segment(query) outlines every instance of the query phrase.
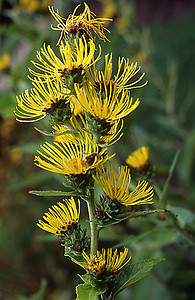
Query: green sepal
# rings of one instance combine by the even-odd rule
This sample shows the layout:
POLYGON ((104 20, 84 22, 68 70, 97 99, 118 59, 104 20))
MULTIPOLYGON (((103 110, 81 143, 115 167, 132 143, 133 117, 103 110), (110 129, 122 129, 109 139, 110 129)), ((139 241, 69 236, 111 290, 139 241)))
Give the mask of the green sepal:
POLYGON ((61 124, 62 125, 68 121, 69 121, 72 115, 71 110, 70 104, 69 100, 67 103, 65 99, 62 99, 56 103, 53 103, 51 107, 46 111, 47 115, 49 115, 53 123, 61 124))
POLYGON ((85 284, 81 284, 76 287, 77 299, 78 300, 98 300, 98 295, 101 295, 105 293, 107 289, 107 287, 105 286, 100 288, 94 287, 93 287, 88 283, 83 283, 85 284))
POLYGON ((158 258, 156 259, 147 259, 135 262, 136 263, 130 263, 125 267, 122 270, 117 277, 117 280, 115 280, 115 284, 112 288, 109 295, 109 291, 106 292, 107 296, 103 298, 107 300, 115 299, 116 296, 126 288, 139 280, 148 274, 152 269, 154 265, 163 260, 165 259, 163 258, 158 258))
POLYGON ((71 70, 69 70, 65 69, 62 73, 62 80, 64 84, 69 90, 73 92, 74 91, 74 87, 75 83, 80 85, 78 86, 81 87, 82 87, 86 77, 85 71, 84 71, 82 66, 78 67, 76 67, 71 70))
POLYGON ((58 196, 78 196, 80 195, 74 192, 76 191, 72 192, 68 192, 53 190, 48 191, 44 191, 32 190, 34 191, 29 191, 29 194, 33 194, 39 196, 55 196, 53 197, 58 196))
POLYGON ((85 39, 87 43, 87 45, 88 45, 90 38, 90 37, 83 28, 78 28, 77 30, 73 30, 67 34, 66 35, 66 39, 68 42, 70 46, 72 51, 75 50, 75 40, 77 41, 77 45, 79 43, 79 39, 81 38, 85 38, 85 39))
POLYGON ((74 261, 79 263, 83 263, 86 262, 82 255, 83 254, 77 255, 79 254, 75 255, 72 250, 67 247, 64 247, 64 256, 66 256, 70 257, 73 261, 74 263, 74 261))
POLYGON ((84 282, 85 283, 90 283, 90 275, 88 274, 82 274, 84 275, 77 274, 84 282))
POLYGON ((87 233, 86 229, 82 229, 80 225, 76 224, 75 225, 75 226, 66 232, 65 232, 63 237, 62 240, 62 244, 61 244, 64 248, 64 256, 68 256, 74 260, 76 260, 78 262, 84 262, 85 260, 82 254, 83 251, 88 252, 90 248, 90 240, 88 236, 87 237, 87 233))
POLYGON ((97 118, 93 116, 88 113, 85 113, 86 120, 87 126, 87 130, 92 133, 93 133, 96 144, 97 142, 98 144, 101 136, 106 136, 110 130, 112 126, 110 123, 105 121, 105 120, 97 118))
POLYGON ((88 187, 90 186, 91 178, 91 174, 92 173, 88 172, 85 174, 69 175, 65 175, 65 177, 69 187, 70 187, 80 194, 85 194, 87 190, 87 186, 88 187))

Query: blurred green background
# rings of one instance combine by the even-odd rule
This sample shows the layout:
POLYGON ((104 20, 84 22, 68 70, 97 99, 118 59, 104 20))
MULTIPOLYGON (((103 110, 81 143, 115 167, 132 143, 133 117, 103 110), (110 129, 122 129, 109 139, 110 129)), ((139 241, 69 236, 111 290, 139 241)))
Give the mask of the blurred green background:
MULTIPOLYGON (((129 247, 134 261, 146 258, 164 257, 166 260, 155 267, 151 274, 134 285, 118 297, 119 300, 138 300, 142 299, 163 300, 192 300, 195 293, 195 254, 193 242, 195 230, 195 129, 194 123, 195 109, 194 95, 195 91, 194 77, 195 58, 195 5, 194 1, 170 0, 148 0, 144 1, 110 0, 91 1, 85 0, 91 9, 99 17, 113 18, 113 22, 107 25, 111 32, 108 36, 111 42, 102 43, 102 56, 109 51, 113 53, 116 71, 118 56, 129 58, 131 62, 137 61, 149 82, 147 86, 138 90, 132 90, 132 97, 141 97, 141 106, 128 117, 125 118, 124 134, 121 140, 113 146, 112 151, 117 153, 115 163, 125 164, 125 160, 130 153, 142 145, 150 146, 150 161, 155 167, 155 179, 156 191, 154 208, 161 208, 165 203, 167 209, 174 213, 181 230, 180 231, 166 215, 155 215, 123 222, 102 231, 100 243, 103 247, 119 245, 129 247), (169 170, 178 149, 181 151, 174 170, 169 170)), ((48 11, 46 5, 51 4, 60 11, 61 16, 67 17, 76 5, 82 1, 1 0, 0 27, 0 196, 0 299, 29 299, 68 300, 75 299, 74 287, 81 282, 76 274, 83 271, 64 256, 59 240, 40 230, 36 225, 37 219, 61 198, 39 197, 29 195, 28 191, 34 189, 63 189, 58 176, 34 167, 33 160, 37 149, 44 139, 33 127, 34 124, 22 124, 17 122, 13 113, 16 103, 15 96, 32 86, 27 77, 31 59, 35 60, 35 55, 44 42, 51 44, 54 50, 58 37, 58 32, 52 31, 49 24, 57 25, 48 11)), ((44 122, 39 122, 34 125, 42 129, 44 122)), ((83 205, 83 216, 85 221, 85 209, 83 205)))

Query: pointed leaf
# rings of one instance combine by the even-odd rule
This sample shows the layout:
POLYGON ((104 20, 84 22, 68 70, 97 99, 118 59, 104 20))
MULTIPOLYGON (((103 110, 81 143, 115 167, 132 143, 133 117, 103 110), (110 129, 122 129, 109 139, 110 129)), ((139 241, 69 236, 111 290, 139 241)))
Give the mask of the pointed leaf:
POLYGON ((45 131, 42 130, 36 127, 34 127, 35 130, 44 135, 54 137, 63 135, 67 134, 71 134, 75 133, 74 134, 78 132, 76 131, 70 130, 59 133, 53 133, 45 131))
POLYGON ((85 283, 89 283, 90 281, 90 275, 86 274, 81 274, 83 275, 77 274, 84 282, 85 283))
POLYGON ((81 284, 76 287, 77 299, 78 300, 98 300, 98 295, 99 295, 103 294, 106 290, 106 287, 102 288, 103 289, 98 289, 94 287, 87 283, 83 283, 85 284, 81 284))
POLYGON ((68 192, 53 190, 48 191, 44 191, 32 190, 34 191, 29 191, 29 194, 33 194, 39 196, 54 196, 52 197, 59 196, 77 196, 79 195, 74 192, 68 192))
POLYGON ((147 259, 133 263, 128 264, 121 272, 118 277, 119 282, 119 286, 115 292, 114 295, 115 296, 122 291, 127 287, 139 280, 145 276, 150 272, 154 265, 163 260, 165 259, 163 258, 159 258, 155 259, 147 259))
POLYGON ((169 175, 164 185, 161 196, 159 200, 160 203, 163 208, 167 207, 166 206, 166 204, 167 196, 166 198, 167 191, 169 184, 170 181, 173 174, 173 172, 175 168, 177 161, 179 157, 180 152, 180 148, 179 150, 176 151, 178 152, 176 152, 171 165, 169 171, 169 175))

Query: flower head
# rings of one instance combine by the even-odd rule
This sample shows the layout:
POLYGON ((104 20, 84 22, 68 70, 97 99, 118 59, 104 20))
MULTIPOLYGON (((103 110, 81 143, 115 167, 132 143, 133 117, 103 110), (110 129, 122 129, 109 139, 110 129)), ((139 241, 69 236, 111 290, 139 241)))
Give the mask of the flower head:
POLYGON ((46 154, 39 151, 38 152, 45 160, 38 156, 35 157, 35 165, 52 172, 59 173, 65 175, 73 175, 86 174, 90 170, 95 168, 106 161, 112 157, 104 157, 103 154, 107 151, 107 147, 100 150, 98 146, 94 141, 91 135, 89 135, 85 132, 81 132, 83 133, 78 133, 78 137, 74 137, 72 134, 71 140, 66 140, 66 142, 55 142, 52 144, 47 142, 41 146, 41 147, 46 154))
POLYGON ((52 80, 62 80, 66 88, 72 90, 74 87, 74 83, 82 84, 84 77, 86 69, 96 62, 100 57, 100 52, 96 59, 94 58, 95 48, 95 43, 91 40, 87 43, 85 39, 79 39, 78 43, 75 39, 75 49, 73 52, 69 43, 61 43, 60 48, 61 60, 56 56, 54 52, 49 45, 46 47, 45 43, 42 49, 41 47, 41 51, 38 51, 36 56, 40 63, 31 61, 38 70, 39 71, 35 71, 30 69, 28 70, 35 76, 41 77, 45 80, 46 77, 48 77, 52 80))
POLYGON ((126 163, 139 171, 143 170, 144 169, 149 166, 148 157, 149 159, 149 147, 147 147, 143 146, 130 154, 126 160, 126 163))
POLYGON ((111 164, 107 162, 107 170, 102 166, 98 167, 97 171, 97 175, 93 177, 98 184, 102 189, 106 195, 108 197, 112 200, 114 200, 119 203, 126 206, 132 205, 149 204, 153 204, 153 190, 151 186, 148 187, 148 183, 145 180, 139 181, 135 189, 130 193, 129 188, 131 182, 131 178, 130 171, 127 166, 121 166, 118 170, 118 174, 117 179, 115 173, 114 168, 111 164))
POLYGON ((60 39, 59 37, 58 44, 59 44, 62 39, 66 38, 72 34, 76 35, 76 33, 81 33, 81 35, 84 31, 90 38, 92 38, 92 34, 90 30, 92 30, 96 33, 99 38, 105 41, 107 39, 105 35, 104 31, 108 31, 109 32, 110 31, 103 26, 106 20, 107 21, 111 21, 111 19, 103 18, 96 18, 96 15, 92 12, 90 10, 87 4, 84 1, 84 6, 85 6, 84 10, 81 14, 77 15, 76 14, 77 11, 80 6, 80 4, 74 9, 73 14, 70 14, 67 19, 64 18, 60 16, 58 11, 58 9, 56 13, 53 7, 49 7, 50 12, 58 23, 57 27, 56 28, 52 26, 50 27, 54 30, 57 30, 61 32, 60 35, 60 39))
POLYGON ((65 125, 55 125, 51 127, 54 129, 52 132, 54 136, 54 141, 57 142, 61 143, 62 142, 67 143, 65 142, 70 142, 74 143, 76 139, 74 134, 70 132, 69 128, 65 125))
POLYGON ((62 85, 60 81, 53 82, 47 77, 44 83, 40 78, 35 80, 33 83, 34 87, 29 91, 27 90, 23 93, 17 97, 17 105, 16 109, 15 114, 18 118, 17 120, 21 122, 31 122, 38 121, 46 116, 46 115, 51 113, 60 106, 62 106, 64 111, 65 116, 65 108, 69 109, 68 108, 67 103, 70 103, 71 99, 68 94, 68 92, 66 96, 66 92, 62 85))
MULTIPOLYGON (((75 143, 80 142, 80 137, 82 136, 84 140, 86 139, 88 135, 86 131, 82 130, 85 129, 86 129, 86 124, 84 119, 81 114, 76 118, 74 115, 71 119, 68 124, 64 125, 55 125, 51 127, 55 130, 52 132, 54 136, 54 141, 57 142, 64 142, 62 143, 70 142, 75 143)), ((89 138, 93 139, 91 135, 89 135, 89 138)))
POLYGON ((102 84, 99 90, 89 84, 84 84, 84 87, 80 88, 76 83, 75 85, 75 89, 78 100, 83 107, 83 109, 87 112, 93 117, 102 121, 109 123, 113 123, 117 120, 121 119, 129 114, 138 107, 140 102, 138 98, 133 104, 133 98, 130 98, 130 94, 128 90, 122 90, 120 93, 115 86, 111 83, 107 86, 106 82, 103 77, 102 84))
POLYGON ((125 262, 124 262, 126 258, 128 253, 128 249, 124 247, 124 252, 119 252, 121 253, 117 254, 117 249, 113 250, 112 248, 108 248, 107 251, 103 248, 101 252, 97 250, 97 254, 88 256, 84 251, 83 254, 84 259, 85 257, 86 263, 79 263, 75 262, 78 264, 82 267, 88 270, 89 274, 90 274, 96 277, 99 276, 103 275, 104 276, 113 274, 117 272, 122 268, 130 261, 131 257, 125 262))
POLYGON ((72 199, 66 200, 68 199, 64 200, 66 204, 58 202, 60 203, 51 207, 48 212, 43 215, 43 220, 39 220, 37 224, 40 228, 56 235, 63 235, 77 224, 79 219, 80 213, 80 202, 78 199, 78 209, 73 197, 70 198, 72 199))
POLYGON ((137 75, 141 68, 137 66, 137 63, 131 63, 130 65, 129 59, 125 59, 124 57, 118 59, 118 70, 116 75, 114 75, 114 79, 112 79, 113 66, 112 59, 112 53, 110 54, 106 54, 105 57, 105 64, 104 71, 100 71, 98 72, 96 67, 94 64, 92 68, 88 70, 88 76, 87 76, 94 86, 98 89, 101 84, 103 80, 108 87, 110 83, 110 82, 117 87, 118 90, 127 89, 141 88, 147 84, 147 81, 140 85, 137 85, 142 79, 144 77, 145 73, 143 73, 137 78, 133 81, 130 80, 135 77, 137 75))
MULTIPOLYGON (((112 145, 115 143, 122 137, 123 133, 121 132, 123 128, 123 119, 122 121, 118 120, 112 126, 110 130, 107 135, 103 136, 100 137, 99 144, 102 147, 107 147, 112 145)), ((62 142, 66 143, 67 139, 69 141, 75 142, 75 134, 73 134, 69 132, 69 128, 65 125, 55 125, 53 126, 54 132, 53 130, 54 137, 54 141, 57 142, 62 142)), ((83 135, 85 130, 87 131, 87 126, 85 121, 81 114, 79 117, 81 118, 76 118, 80 121, 80 125, 79 122, 73 117, 70 121, 70 122, 75 132, 80 131, 83 135)))

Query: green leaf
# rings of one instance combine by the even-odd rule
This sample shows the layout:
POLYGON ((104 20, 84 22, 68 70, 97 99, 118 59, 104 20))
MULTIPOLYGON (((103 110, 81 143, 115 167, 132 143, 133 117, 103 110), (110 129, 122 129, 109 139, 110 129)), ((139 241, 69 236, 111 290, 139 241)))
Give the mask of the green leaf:
POLYGON ((162 207, 165 208, 166 206, 166 202, 167 198, 166 196, 169 183, 173 174, 173 172, 175 168, 180 152, 180 150, 177 150, 176 152, 170 168, 169 171, 169 175, 164 185, 160 199, 160 201, 159 201, 162 207))
POLYGON ((154 265, 163 260, 165 259, 163 258, 158 258, 156 259, 147 259, 133 263, 128 264, 121 272, 118 277, 118 287, 114 293, 114 297, 126 288, 131 285, 145 276, 150 272, 154 265))
POLYGON ((79 195, 74 193, 76 192, 67 192, 54 190, 44 191, 32 190, 34 191, 29 191, 29 194, 33 194, 39 196, 55 196, 53 197, 58 196, 77 196, 79 195))
POLYGON ((76 287, 77 299, 78 300, 98 300, 98 295, 104 294, 107 288, 105 287, 100 289, 93 287, 89 284, 87 283, 83 283, 85 284, 81 284, 76 287))
POLYGON ((30 297, 30 300, 41 300, 45 299, 45 296, 47 284, 46 280, 43 279, 41 282, 41 284, 39 290, 34 294, 30 297))
POLYGON ((54 137, 63 135, 68 134, 74 134, 78 132, 76 131, 71 130, 60 132, 62 133, 53 133, 45 131, 42 130, 36 127, 34 127, 35 130, 44 135, 54 137))
POLYGON ((47 286, 47 282, 44 278, 43 280, 42 278, 39 290, 34 294, 32 296, 28 297, 21 295, 17 295, 16 298, 18 300, 41 300, 45 299, 46 288, 47 286))
POLYGON ((118 215, 118 217, 104 222, 103 224, 99 224, 99 225, 104 227, 105 226, 116 224, 123 221, 123 220, 128 219, 135 218, 143 216, 145 216, 157 213, 164 213, 165 211, 164 209, 160 209, 160 210, 141 211, 126 213, 118 215))
POLYGON ((85 283, 91 282, 90 281, 90 275, 86 274, 81 274, 83 275, 77 274, 84 282, 85 283))
POLYGON ((81 263, 85 262, 85 260, 81 253, 76 255, 75 255, 73 251, 69 249, 70 248, 65 246, 64 249, 64 256, 66 256, 70 257, 73 262, 77 263, 81 263))

